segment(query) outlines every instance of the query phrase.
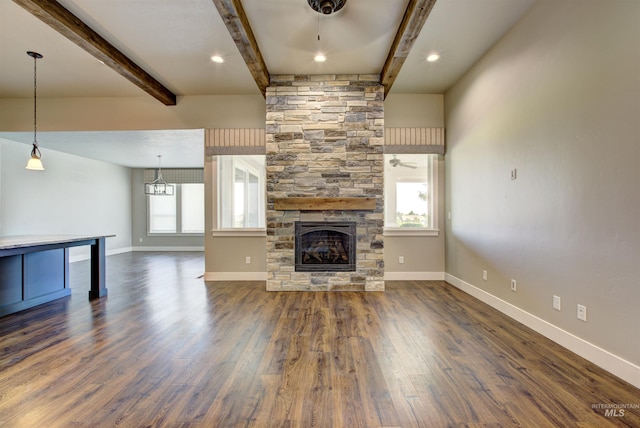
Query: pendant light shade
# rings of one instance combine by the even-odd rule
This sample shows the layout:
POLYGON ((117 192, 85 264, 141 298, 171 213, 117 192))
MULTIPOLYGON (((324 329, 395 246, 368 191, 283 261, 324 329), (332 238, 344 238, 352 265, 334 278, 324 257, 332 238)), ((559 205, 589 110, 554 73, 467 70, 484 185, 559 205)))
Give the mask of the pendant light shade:
POLYGON ((26 169, 33 170, 44 170, 44 168, 42 162, 40 158, 41 157, 40 152, 36 144, 34 144, 34 146, 32 150, 30 159, 29 159, 27 164, 26 169))
POLYGON ((169 184, 164 180, 162 176, 161 165, 161 155, 158 155, 158 168, 156 172, 156 176, 155 180, 149 183, 145 183, 145 194, 149 195, 162 196, 170 196, 174 195, 174 185, 169 184))
POLYGON ((34 134, 33 147, 31 151, 31 156, 26 166, 26 169, 33 170, 44 170, 44 168, 41 159, 41 154, 38 146, 37 139, 37 65, 37 59, 41 59, 43 56, 37 52, 29 51, 28 50, 27 54, 34 59, 34 129, 34 134))

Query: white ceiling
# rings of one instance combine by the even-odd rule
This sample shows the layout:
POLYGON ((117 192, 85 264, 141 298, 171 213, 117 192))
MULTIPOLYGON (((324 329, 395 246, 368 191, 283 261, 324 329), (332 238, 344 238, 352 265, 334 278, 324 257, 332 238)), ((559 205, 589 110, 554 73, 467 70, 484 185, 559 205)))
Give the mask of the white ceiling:
MULTIPOLYGON (((57 0, 176 95, 259 94, 259 90, 228 31, 211 0, 57 0), (220 55, 226 60, 222 65, 210 62, 211 55, 220 55)), ((270 74, 291 74, 380 73, 393 39, 409 0, 349 0, 342 10, 331 16, 320 15, 309 7, 306 0, 241 0, 270 74), (325 63, 315 63, 312 58, 319 47, 329 57, 325 63)), ((33 96, 33 61, 25 52, 32 49, 45 56, 38 63, 38 97, 108 97, 148 96, 146 93, 10 0, 0 0, 0 98, 28 98, 33 96)), ((443 93, 501 37, 528 10, 535 0, 438 0, 389 93, 443 93), (426 55, 437 51, 442 57, 437 63, 426 63, 426 55)), ((127 166, 155 166, 159 140, 163 146, 163 166, 202 166, 202 131, 159 131, 39 133, 39 141, 47 141, 44 147, 127 166)), ((0 137, 28 144, 32 141, 32 133, 7 133, 0 130, 0 137)))

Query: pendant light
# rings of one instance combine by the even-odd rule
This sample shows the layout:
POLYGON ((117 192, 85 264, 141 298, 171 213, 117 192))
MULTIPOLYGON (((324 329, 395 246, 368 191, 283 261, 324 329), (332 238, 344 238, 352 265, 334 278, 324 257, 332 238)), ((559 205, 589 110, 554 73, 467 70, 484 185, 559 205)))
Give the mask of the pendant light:
POLYGON ((161 155, 157 155, 158 159, 158 168, 156 172, 156 176, 155 180, 149 183, 145 183, 145 194, 149 195, 162 196, 170 196, 174 195, 174 185, 168 184, 166 182, 162 177, 161 164, 161 155))
POLYGON ((314 57, 314 61, 317 62, 321 63, 326 61, 326 56, 320 49, 320 15, 318 15, 317 32, 317 47, 316 54, 314 57))
POLYGON ((34 128, 34 136, 33 147, 31 152, 31 156, 27 164, 26 169, 33 170, 44 170, 44 168, 41 159, 41 155, 40 151, 38 147, 37 138, 37 70, 36 66, 37 60, 43 58, 41 54, 32 51, 28 51, 27 54, 34 59, 34 128))

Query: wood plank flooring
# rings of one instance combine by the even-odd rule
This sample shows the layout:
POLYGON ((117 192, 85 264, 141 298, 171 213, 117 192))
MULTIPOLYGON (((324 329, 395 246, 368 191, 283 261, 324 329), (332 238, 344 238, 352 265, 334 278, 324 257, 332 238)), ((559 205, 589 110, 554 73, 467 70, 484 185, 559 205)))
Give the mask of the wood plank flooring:
POLYGON ((85 261, 71 265, 72 296, 0 319, 0 427, 475 427, 640 427, 640 408, 605 416, 605 411, 592 406, 612 404, 640 407, 640 391, 445 283, 437 281, 387 282, 387 292, 264 292, 264 282, 205 283, 201 277, 204 267, 202 253, 130 253, 107 257, 108 298, 88 302, 89 266, 85 261))

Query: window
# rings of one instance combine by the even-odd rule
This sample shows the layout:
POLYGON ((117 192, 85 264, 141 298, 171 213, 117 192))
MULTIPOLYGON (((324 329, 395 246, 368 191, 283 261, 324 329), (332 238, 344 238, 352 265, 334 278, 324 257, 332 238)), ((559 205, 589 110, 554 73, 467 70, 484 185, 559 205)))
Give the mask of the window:
POLYGON ((173 195, 161 196, 149 195, 149 233, 176 233, 177 227, 177 218, 176 195, 175 192, 173 195))
POLYGON ((181 233, 197 233, 199 234, 204 232, 205 217, 204 194, 204 183, 184 183, 179 185, 181 196, 181 233))
POLYGON ((235 155, 231 156, 218 156, 218 229, 252 229, 265 227, 265 156, 259 155, 235 155))
POLYGON ((428 154, 385 154, 385 229, 401 231, 413 232, 437 229, 436 206, 437 172, 436 174, 437 162, 436 155, 428 154))
POLYGON ((183 183, 181 184, 174 184, 176 190, 174 195, 166 196, 162 196, 148 195, 148 213, 149 219, 148 224, 148 234, 200 234, 204 233, 204 220, 205 216, 204 201, 204 183, 183 183))

